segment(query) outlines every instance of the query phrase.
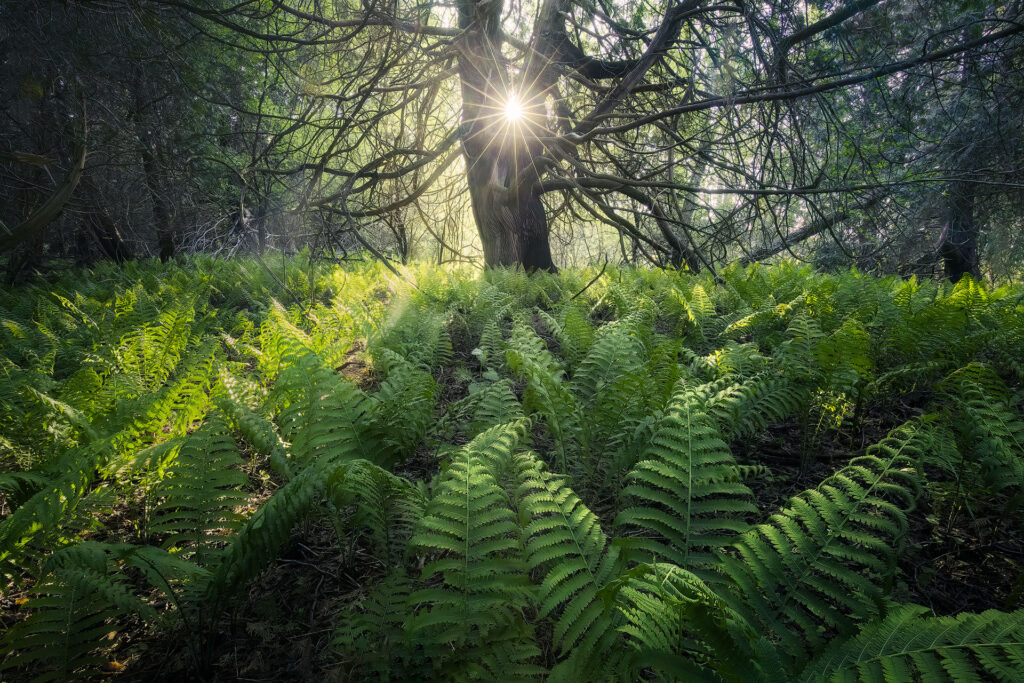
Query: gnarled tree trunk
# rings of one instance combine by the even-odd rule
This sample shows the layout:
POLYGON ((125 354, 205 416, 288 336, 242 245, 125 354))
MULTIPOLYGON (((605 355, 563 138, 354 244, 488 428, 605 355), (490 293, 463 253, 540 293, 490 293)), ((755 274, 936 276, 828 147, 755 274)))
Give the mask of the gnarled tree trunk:
POLYGON ((537 176, 534 160, 540 155, 540 145, 531 131, 529 121, 509 122, 504 115, 504 105, 513 94, 509 86, 509 76, 501 57, 501 39, 500 16, 502 3, 495 0, 459 0, 459 25, 467 32, 459 39, 459 65, 463 102, 463 147, 472 207, 484 251, 486 266, 507 266, 520 264, 528 270, 555 270, 550 251, 547 219, 536 184, 537 176))

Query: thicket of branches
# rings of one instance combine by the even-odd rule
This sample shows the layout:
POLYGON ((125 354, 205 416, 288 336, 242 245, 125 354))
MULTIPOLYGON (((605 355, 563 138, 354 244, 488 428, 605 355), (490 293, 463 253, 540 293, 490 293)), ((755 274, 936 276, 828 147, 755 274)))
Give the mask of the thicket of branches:
POLYGON ((15 273, 49 256, 88 258, 212 251, 312 248, 342 258, 354 250, 401 260, 417 255, 442 262, 480 259, 538 267, 561 265, 605 259, 703 269, 791 252, 829 268, 851 263, 901 272, 1009 274, 1020 260, 1022 2, 900 2, 586 1, 413 3, 398 0, 253 2, 167 0, 76 2, 7 3, 0 11, 6 94, 0 133, 1 248, 15 273), (523 108, 522 120, 507 122, 504 105, 514 96, 523 108), (46 206, 72 185, 63 207, 46 206))

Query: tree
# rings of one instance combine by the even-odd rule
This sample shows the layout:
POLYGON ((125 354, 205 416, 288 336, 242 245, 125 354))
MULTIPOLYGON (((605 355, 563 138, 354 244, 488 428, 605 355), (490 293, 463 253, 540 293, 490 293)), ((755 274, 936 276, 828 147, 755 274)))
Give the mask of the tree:
POLYGON ((29 271, 49 257, 87 263, 97 257, 119 260, 153 254, 169 259, 182 246, 209 245, 197 238, 221 223, 232 196, 230 184, 250 153, 231 132, 233 109, 218 101, 205 86, 213 77, 233 107, 244 107, 252 98, 246 95, 245 72, 256 56, 232 52, 224 56, 216 43, 188 23, 179 12, 156 7, 116 7, 109 3, 44 1, 0 4, 0 60, 5 66, 0 107, 0 254, 6 258, 10 277, 29 271))
POLYGON ((177 0, 157 0, 233 32, 238 48, 276 57, 301 105, 289 115, 306 161, 277 171, 306 183, 297 210, 331 213, 346 232, 408 205, 422 206, 437 188, 451 183, 459 164, 487 264, 553 269, 550 232, 589 220, 612 226, 641 256, 654 263, 699 269, 730 261, 745 250, 748 259, 790 248, 796 241, 824 232, 842 240, 840 223, 900 209, 897 201, 878 196, 915 184, 978 182, 933 149, 924 164, 862 117, 893 93, 947 74, 967 59, 1020 66, 1021 3, 978 9, 976 3, 947 1, 942 12, 873 0, 809 3, 672 0, 659 9, 644 1, 543 0, 538 5, 487 0, 457 0, 454 13, 441 4, 396 2, 326 3, 312 1, 199 5, 177 0), (887 42, 876 29, 901 23, 887 42))

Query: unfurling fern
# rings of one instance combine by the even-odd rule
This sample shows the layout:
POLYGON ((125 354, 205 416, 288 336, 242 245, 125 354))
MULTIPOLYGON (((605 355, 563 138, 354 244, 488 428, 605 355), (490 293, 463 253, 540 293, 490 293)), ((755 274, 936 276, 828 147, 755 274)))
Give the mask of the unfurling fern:
POLYGON ((424 580, 439 574, 443 582, 439 587, 423 588, 412 594, 411 602, 419 606, 409 623, 411 636, 432 662, 436 675, 446 679, 469 677, 529 678, 544 671, 530 662, 541 652, 533 642, 531 630, 521 612, 529 603, 529 585, 521 547, 520 532, 507 494, 493 475, 492 464, 508 460, 523 430, 516 424, 489 429, 455 454, 444 470, 438 488, 417 525, 410 545, 431 553, 440 552, 443 556, 428 563, 423 572, 424 580))
POLYGON ((929 609, 914 605, 895 606, 886 618, 865 624, 856 636, 831 647, 804 669, 800 676, 803 681, 869 682, 876 681, 1019 681, 1024 673, 1024 610, 1008 613, 991 610, 978 614, 965 614, 949 617, 931 617, 929 609))
POLYGON ((729 585, 722 590, 722 597, 751 624, 772 639, 777 639, 783 651, 796 662, 825 647, 831 635, 850 636, 857 622, 877 617, 896 567, 896 550, 907 531, 907 512, 914 508, 919 489, 919 476, 914 466, 928 446, 929 433, 914 421, 894 430, 888 437, 815 488, 791 498, 787 506, 768 521, 746 532, 721 557, 729 585))
POLYGON ((630 546, 641 549, 657 560, 671 562, 705 577, 713 576, 707 571, 715 565, 714 551, 728 543, 734 535, 747 529, 744 514, 756 512, 750 490, 742 483, 734 461, 698 396, 682 383, 672 398, 647 451, 627 477, 628 484, 623 495, 636 502, 620 512, 615 521, 616 527, 634 527, 643 530, 644 535, 628 538, 630 546))

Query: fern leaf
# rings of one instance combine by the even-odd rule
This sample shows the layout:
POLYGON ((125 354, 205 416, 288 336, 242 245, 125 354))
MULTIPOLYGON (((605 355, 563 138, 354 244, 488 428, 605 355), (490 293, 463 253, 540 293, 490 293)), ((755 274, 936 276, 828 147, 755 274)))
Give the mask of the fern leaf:
POLYGON ((495 427, 483 433, 456 454, 443 470, 439 486, 416 527, 411 546, 442 555, 425 566, 424 579, 440 574, 443 584, 434 588, 423 588, 412 594, 411 602, 419 606, 409 623, 411 636, 445 678, 480 675, 528 678, 544 671, 529 662, 540 653, 521 612, 529 603, 529 585, 522 553, 520 533, 507 495, 492 474, 492 463, 509 458, 523 432, 521 425, 495 427))
POLYGON ((682 384, 676 391, 647 451, 628 476, 624 496, 636 502, 619 513, 615 521, 616 527, 636 527, 647 533, 644 537, 629 537, 629 546, 641 549, 655 558, 673 563, 707 577, 715 563, 714 551, 728 543, 734 535, 747 529, 742 515, 756 511, 750 490, 742 483, 734 461, 713 423, 704 411, 699 397, 682 384))
POLYGON ((984 680, 1017 681, 1024 678, 1024 610, 1008 613, 991 610, 978 614, 963 614, 951 617, 931 617, 928 609, 913 605, 896 606, 884 619, 865 624, 856 635, 834 645, 808 665, 799 676, 803 681, 873 681, 882 680, 973 681, 984 680))
POLYGON ((731 582, 722 588, 721 596, 751 624, 757 624, 795 662, 823 648, 831 634, 850 635, 857 622, 877 616, 896 564, 896 551, 907 530, 906 513, 914 507, 920 488, 914 465, 928 446, 929 433, 913 421, 893 431, 888 437, 817 487, 791 498, 789 505, 765 523, 748 531, 734 543, 730 552, 722 554, 723 570, 731 582))

